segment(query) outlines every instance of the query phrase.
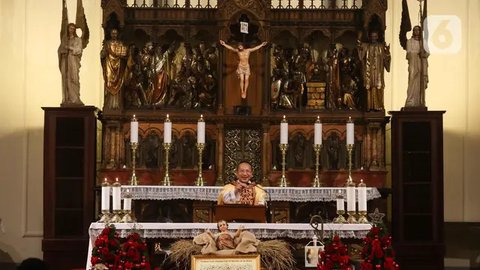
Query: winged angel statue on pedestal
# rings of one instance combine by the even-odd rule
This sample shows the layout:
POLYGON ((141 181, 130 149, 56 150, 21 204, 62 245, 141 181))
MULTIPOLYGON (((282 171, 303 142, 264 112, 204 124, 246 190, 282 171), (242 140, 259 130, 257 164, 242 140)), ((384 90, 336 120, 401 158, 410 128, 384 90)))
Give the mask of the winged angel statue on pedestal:
POLYGON ((62 101, 61 106, 82 106, 84 105, 80 98, 80 91, 79 72, 81 65, 80 63, 83 49, 86 48, 89 41, 89 31, 84 11, 82 0, 77 0, 76 23, 69 23, 67 9, 66 0, 62 0, 63 7, 62 14, 62 22, 60 35, 61 43, 58 49, 59 67, 62 78, 62 101), (81 29, 81 37, 78 36, 76 32, 77 28, 81 29))

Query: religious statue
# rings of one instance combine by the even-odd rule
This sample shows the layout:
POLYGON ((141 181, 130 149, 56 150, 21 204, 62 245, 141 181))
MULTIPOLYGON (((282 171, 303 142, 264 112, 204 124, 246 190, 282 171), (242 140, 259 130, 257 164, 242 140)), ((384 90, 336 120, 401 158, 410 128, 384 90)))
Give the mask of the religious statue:
POLYGON ((245 48, 243 44, 239 44, 237 48, 235 48, 227 44, 222 40, 220 40, 220 44, 230 50, 238 54, 239 61, 238 66, 236 72, 239 78, 240 82, 240 89, 242 101, 245 101, 247 96, 247 91, 249 83, 249 77, 251 73, 250 70, 249 59, 250 53, 259 49, 262 47, 267 45, 267 42, 264 42, 254 47, 250 48, 245 48))
POLYGON ((406 58, 408 61, 408 81, 407 98, 405 103, 405 107, 425 107, 425 92, 428 82, 428 64, 427 59, 429 55, 423 48, 422 34, 422 30, 420 26, 416 26, 413 28, 412 37, 406 42, 406 58))
POLYGON ((246 230, 241 226, 234 232, 230 232, 228 229, 228 224, 224 219, 217 222, 218 233, 212 233, 209 229, 193 238, 193 243, 202 246, 201 253, 204 254, 230 255, 235 254, 244 254, 257 252, 257 246, 259 245, 260 241, 256 239, 254 234, 246 230))
POLYGON ((101 54, 101 61, 103 70, 105 98, 104 103, 104 108, 107 109, 116 110, 120 109, 121 92, 124 82, 125 63, 124 59, 127 55, 127 48, 122 41, 118 40, 118 29, 112 29, 110 33, 110 40, 104 42, 101 54))
POLYGON ((72 23, 68 23, 68 15, 66 1, 63 0, 62 22, 61 31, 61 43, 58 49, 59 67, 62 78, 62 101, 61 106, 82 106, 84 105, 80 98, 80 91, 79 72, 81 65, 81 60, 83 49, 87 47, 89 36, 89 30, 87 25, 83 7, 82 0, 77 0, 77 7, 76 24, 72 23), (82 30, 82 36, 79 38, 76 32, 77 27, 82 30))
POLYGON ((366 111, 380 111, 384 109, 384 90, 385 86, 384 79, 384 68, 388 73, 390 69, 391 54, 390 56, 390 46, 383 43, 379 42, 379 35, 377 31, 371 31, 369 37, 371 42, 367 43, 361 42, 361 32, 359 35, 357 42, 357 46, 359 57, 363 67, 364 86, 367 92, 367 102, 366 111))

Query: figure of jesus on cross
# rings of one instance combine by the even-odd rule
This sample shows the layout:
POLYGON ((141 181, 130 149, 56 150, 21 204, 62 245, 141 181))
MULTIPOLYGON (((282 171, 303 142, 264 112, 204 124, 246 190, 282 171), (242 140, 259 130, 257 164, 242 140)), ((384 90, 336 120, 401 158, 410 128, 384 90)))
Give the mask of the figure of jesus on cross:
POLYGON ((242 101, 246 99, 247 95, 247 91, 249 83, 250 70, 249 59, 250 53, 259 49, 267 44, 267 42, 264 42, 257 46, 250 48, 246 48, 241 43, 235 48, 227 44, 222 40, 220 40, 220 44, 226 48, 238 54, 239 61, 238 66, 236 72, 240 80, 240 88, 242 101))

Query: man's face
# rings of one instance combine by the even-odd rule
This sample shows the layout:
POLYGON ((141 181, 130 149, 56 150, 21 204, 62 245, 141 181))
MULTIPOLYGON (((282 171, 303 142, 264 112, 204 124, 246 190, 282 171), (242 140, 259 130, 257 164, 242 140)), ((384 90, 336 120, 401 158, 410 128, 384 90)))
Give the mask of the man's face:
POLYGON ((239 46, 238 44, 238 50, 241 51, 244 49, 244 46, 240 44, 239 46))
POLYGON ((246 163, 240 163, 237 169, 236 175, 238 180, 244 183, 247 183, 252 177, 252 169, 250 165, 246 163))

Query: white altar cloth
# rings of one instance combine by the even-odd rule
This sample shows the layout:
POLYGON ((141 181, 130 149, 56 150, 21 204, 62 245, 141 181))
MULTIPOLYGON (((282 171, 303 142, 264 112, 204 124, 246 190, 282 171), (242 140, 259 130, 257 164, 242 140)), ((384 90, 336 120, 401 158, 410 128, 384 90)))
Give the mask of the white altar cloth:
MULTIPOLYGON (((208 201, 216 201, 219 194, 223 187, 221 186, 122 186, 122 197, 128 191, 132 196, 132 200, 167 200, 182 199, 208 201)), ((309 187, 263 187, 270 195, 272 201, 307 202, 330 201, 334 201, 339 192, 346 198, 346 188, 338 187, 323 187, 319 188, 309 187)), ((367 189, 367 200, 372 200, 381 197, 379 191, 372 186, 367 189)))
MULTIPOLYGON (((208 229, 215 233, 217 223, 114 223, 120 237, 125 238, 134 228, 143 238, 167 238, 171 239, 186 238, 192 238, 208 229)), ((258 238, 263 239, 290 238, 297 239, 312 239, 315 230, 308 223, 229 223, 229 229, 236 230, 241 224, 258 238)), ((325 237, 334 233, 338 234, 341 238, 350 238, 363 239, 371 228, 371 224, 340 224, 326 223, 324 226, 325 237)), ((89 230, 90 237, 86 269, 90 269, 90 260, 94 241, 106 225, 103 223, 91 223, 89 230)))

